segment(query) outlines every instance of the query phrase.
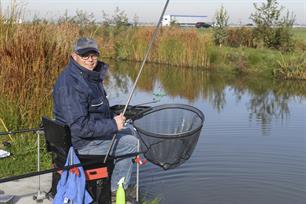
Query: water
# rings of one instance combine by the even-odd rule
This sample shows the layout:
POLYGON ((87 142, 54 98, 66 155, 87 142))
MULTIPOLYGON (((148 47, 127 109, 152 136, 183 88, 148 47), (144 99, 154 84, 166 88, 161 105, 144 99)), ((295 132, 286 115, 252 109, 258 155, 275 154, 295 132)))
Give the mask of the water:
MULTIPOLYGON (((151 163, 141 167, 140 178, 140 188, 147 199, 159 198, 161 203, 218 204, 306 204, 306 86, 305 82, 276 81, 248 76, 235 77, 230 75, 215 74, 194 69, 178 68, 146 65, 132 100, 130 104, 137 104, 152 101, 157 93, 166 93, 159 102, 151 105, 170 103, 183 103, 198 107, 205 115, 206 121, 197 145, 190 159, 180 166, 172 170, 165 171, 151 163)), ((130 90, 139 68, 138 64, 121 64, 111 64, 111 72, 107 84, 107 91, 112 104, 125 104, 130 90)))

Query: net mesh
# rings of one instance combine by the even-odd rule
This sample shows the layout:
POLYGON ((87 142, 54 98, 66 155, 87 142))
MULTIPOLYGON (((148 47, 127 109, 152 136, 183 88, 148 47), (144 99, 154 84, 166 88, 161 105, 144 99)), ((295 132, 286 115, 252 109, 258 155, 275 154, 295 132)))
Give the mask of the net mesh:
POLYGON ((161 167, 166 170, 174 168, 182 164, 191 156, 199 137, 204 121, 204 114, 199 110, 191 106, 182 104, 173 104, 169 105, 163 105, 154 107, 144 113, 141 118, 136 119, 133 123, 138 132, 141 143, 141 150, 149 161, 161 167))

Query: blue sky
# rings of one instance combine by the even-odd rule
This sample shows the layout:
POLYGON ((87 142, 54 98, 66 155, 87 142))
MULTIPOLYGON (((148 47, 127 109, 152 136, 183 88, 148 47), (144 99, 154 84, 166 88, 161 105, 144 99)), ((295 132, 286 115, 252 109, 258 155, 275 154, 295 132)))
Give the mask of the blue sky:
MULTIPOLYGON (((157 22, 166 0, 22 0, 18 0, 23 4, 26 11, 25 14, 25 18, 30 18, 35 14, 41 17, 41 16, 49 18, 56 18, 64 14, 65 10, 67 10, 69 15, 74 15, 77 9, 87 11, 85 12, 94 13, 97 20, 101 20, 103 11, 111 16, 113 13, 116 7, 125 11, 131 21, 135 15, 138 16, 140 22, 157 22)), ((254 1, 246 0, 170 0, 168 8, 166 12, 168 14, 207 15, 207 21, 213 21, 215 13, 223 4, 230 17, 229 22, 237 24, 240 23, 247 23, 251 22, 249 18, 250 14, 254 11, 253 3, 260 4, 266 0, 258 0, 254 1)), ((292 11, 296 16, 296 23, 302 24, 306 24, 306 0, 278 0, 279 4, 283 6, 290 11, 292 11)), ((12 0, 0 0, 3 9, 7 7, 7 6, 12 0)))

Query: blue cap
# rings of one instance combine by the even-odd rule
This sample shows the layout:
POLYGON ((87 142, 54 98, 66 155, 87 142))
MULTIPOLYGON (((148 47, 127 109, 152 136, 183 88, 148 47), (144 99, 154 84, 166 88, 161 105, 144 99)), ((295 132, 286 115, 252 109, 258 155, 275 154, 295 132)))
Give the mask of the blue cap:
POLYGON ((83 55, 90 52, 97 52, 95 53, 100 54, 96 41, 92 39, 83 37, 78 39, 75 45, 74 50, 78 55, 83 55))

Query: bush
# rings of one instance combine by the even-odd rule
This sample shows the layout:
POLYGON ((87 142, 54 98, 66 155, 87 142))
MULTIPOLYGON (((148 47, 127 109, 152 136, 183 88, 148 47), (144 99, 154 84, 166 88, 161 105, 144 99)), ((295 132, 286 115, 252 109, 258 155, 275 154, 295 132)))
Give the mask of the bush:
POLYGON ((276 77, 286 79, 306 79, 306 53, 303 54, 299 56, 293 55, 289 55, 287 56, 281 55, 281 59, 277 61, 278 67, 279 68, 274 69, 273 72, 276 77))
POLYGON ((220 9, 216 14, 216 24, 213 29, 214 31, 214 41, 216 45, 222 46, 224 43, 227 37, 226 27, 228 26, 228 22, 229 18, 228 14, 226 10, 222 5, 220 9))
POLYGON ((260 6, 254 3, 255 10, 256 9, 255 13, 252 13, 250 17, 256 25, 256 27, 254 30, 255 39, 260 43, 262 42, 264 46, 268 48, 272 48, 284 51, 291 51, 294 47, 293 36, 291 32, 295 19, 295 17, 287 11, 287 15, 282 17, 281 14, 284 8, 278 4, 277 0, 268 0, 260 6))

